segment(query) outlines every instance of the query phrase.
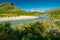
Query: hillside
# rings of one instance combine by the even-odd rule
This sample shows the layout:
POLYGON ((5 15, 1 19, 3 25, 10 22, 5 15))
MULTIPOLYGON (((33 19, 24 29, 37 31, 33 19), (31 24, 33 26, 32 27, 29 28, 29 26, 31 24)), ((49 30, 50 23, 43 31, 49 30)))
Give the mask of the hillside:
POLYGON ((9 16, 14 16, 27 15, 40 15, 40 12, 27 12, 24 10, 18 8, 12 3, 1 3, 0 6, 0 17, 5 17, 6 16, 11 17, 9 16))
POLYGON ((8 16, 8 17, 12 16, 16 16, 25 15, 32 16, 30 15, 34 16, 38 16, 42 14, 48 14, 54 17, 59 18, 60 18, 60 8, 52 9, 46 10, 43 12, 42 12, 39 10, 35 11, 37 10, 26 12, 26 11, 21 9, 17 7, 12 3, 7 2, 5 3, 1 3, 0 6, 0 17, 4 17, 8 16))
POLYGON ((12 16, 17 16, 22 13, 25 13, 25 11, 18 8, 13 5, 13 3, 3 3, 1 4, 0 5, 0 14, 1 18, 3 16, 9 16, 7 17, 12 16))
POLYGON ((46 13, 52 16, 52 17, 60 19, 60 8, 56 8, 54 9, 50 9, 45 11, 45 13, 46 13))

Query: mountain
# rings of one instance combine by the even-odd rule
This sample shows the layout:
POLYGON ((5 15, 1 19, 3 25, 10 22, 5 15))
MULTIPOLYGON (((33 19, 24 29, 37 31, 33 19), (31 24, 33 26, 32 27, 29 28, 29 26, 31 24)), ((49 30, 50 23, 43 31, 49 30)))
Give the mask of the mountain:
POLYGON ((33 12, 27 12, 24 10, 17 8, 13 3, 7 2, 5 3, 1 3, 0 6, 0 17, 5 17, 6 16, 11 17, 9 16, 14 16, 27 15, 31 15, 29 16, 33 15, 31 16, 36 15, 40 15, 41 13, 37 11, 33 12))
POLYGON ((30 10, 30 12, 45 12, 41 10, 32 9, 34 10, 30 10))
POLYGON ((13 3, 7 2, 5 3, 1 3, 0 6, 0 16, 17 16, 22 15, 27 12, 16 7, 13 3))
POLYGON ((1 3, 0 6, 0 10, 4 10, 3 11, 5 10, 10 11, 22 11, 22 10, 16 7, 15 6, 13 3, 7 2, 5 3, 1 3))
POLYGON ((6 3, 1 3, 0 6, 0 17, 3 17, 8 16, 8 17, 12 16, 16 16, 25 15, 31 16, 35 15, 34 16, 42 14, 41 13, 41 12, 37 10, 37 11, 32 12, 30 11, 31 12, 26 12, 26 11, 21 9, 17 7, 12 3, 8 2, 4 2, 6 3))
POLYGON ((60 18, 60 8, 56 8, 54 9, 46 10, 45 13, 51 15, 51 16, 56 18, 60 18))
POLYGON ((13 4, 11 3, 4 3, 0 4, 0 10, 7 10, 14 9, 15 8, 13 4))

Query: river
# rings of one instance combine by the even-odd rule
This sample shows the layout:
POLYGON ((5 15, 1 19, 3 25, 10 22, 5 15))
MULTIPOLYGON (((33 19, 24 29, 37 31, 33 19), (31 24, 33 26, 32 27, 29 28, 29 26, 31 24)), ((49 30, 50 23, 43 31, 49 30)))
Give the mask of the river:
MULTIPOLYGON (((48 18, 49 18, 49 16, 45 14, 43 15, 41 15, 36 18, 26 19, 14 20, 9 21, 11 24, 11 26, 15 26, 20 24, 24 24, 28 23, 35 22, 42 20, 44 20, 48 18)), ((3 22, 5 21, 0 21, 0 23, 3 22)))

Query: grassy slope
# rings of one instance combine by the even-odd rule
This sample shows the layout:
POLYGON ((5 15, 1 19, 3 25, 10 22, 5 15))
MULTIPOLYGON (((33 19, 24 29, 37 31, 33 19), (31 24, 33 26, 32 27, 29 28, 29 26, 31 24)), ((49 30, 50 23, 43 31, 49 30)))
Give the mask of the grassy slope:
POLYGON ((60 8, 56 8, 56 9, 47 10, 46 13, 52 16, 53 17, 60 19, 60 8))
POLYGON ((0 9, 0 17, 9 16, 13 16, 26 15, 40 15, 40 12, 27 12, 16 7, 11 3, 3 3, 5 4, 1 4, 0 9))

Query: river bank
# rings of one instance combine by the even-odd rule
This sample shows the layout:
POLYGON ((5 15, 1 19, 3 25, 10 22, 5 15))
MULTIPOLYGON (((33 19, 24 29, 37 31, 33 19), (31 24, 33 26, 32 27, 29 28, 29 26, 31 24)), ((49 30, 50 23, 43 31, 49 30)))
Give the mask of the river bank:
POLYGON ((16 16, 18 17, 12 16, 14 17, 0 17, 0 21, 7 21, 18 20, 25 19, 29 19, 38 18, 38 16, 16 16))

